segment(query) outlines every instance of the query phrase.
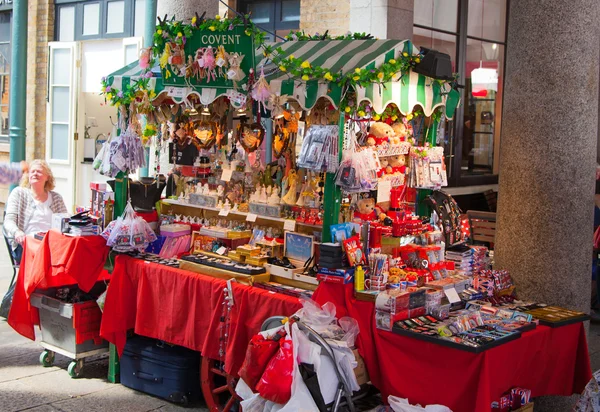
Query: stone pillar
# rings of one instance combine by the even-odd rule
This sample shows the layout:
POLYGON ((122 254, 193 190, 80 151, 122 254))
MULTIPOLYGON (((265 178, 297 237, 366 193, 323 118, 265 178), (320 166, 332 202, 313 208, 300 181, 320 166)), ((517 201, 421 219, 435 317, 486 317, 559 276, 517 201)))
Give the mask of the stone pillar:
POLYGON ((350 0, 350 31, 355 32, 364 32, 369 33, 378 38, 383 39, 395 39, 399 40, 412 39, 413 31, 413 20, 414 0, 350 0))
POLYGON ((45 158, 46 140, 46 105, 48 78, 48 42, 54 41, 54 33, 55 9, 53 0, 29 0, 28 32, 27 53, 28 57, 27 72, 27 90, 26 103, 27 107, 26 118, 26 159, 45 158))
MULTIPOLYGON (((557 0, 520 0, 511 2, 507 49, 506 73, 500 158, 498 216, 495 256, 495 267, 509 270, 515 281, 520 297, 588 312, 590 304, 595 163, 598 131, 599 33, 600 3, 596 0, 575 0, 568 2, 557 0)), ((551 404, 544 401, 539 410, 570 410, 569 406, 556 406, 565 399, 553 399, 551 404)))
POLYGON ((177 20, 187 20, 192 18, 197 12, 200 17, 206 11, 206 18, 212 18, 219 13, 219 6, 220 2, 217 0, 158 0, 157 11, 157 16, 162 19, 167 14, 169 18, 174 15, 177 20))

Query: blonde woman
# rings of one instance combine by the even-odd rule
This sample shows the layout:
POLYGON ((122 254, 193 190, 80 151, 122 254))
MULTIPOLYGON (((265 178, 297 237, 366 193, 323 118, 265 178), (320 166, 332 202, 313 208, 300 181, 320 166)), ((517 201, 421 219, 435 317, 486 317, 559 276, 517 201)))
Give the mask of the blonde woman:
POLYGON ((66 213, 67 210, 61 195, 53 190, 55 186, 55 181, 51 170, 46 162, 42 160, 33 160, 29 165, 28 173, 23 174, 20 187, 15 188, 11 193, 7 202, 4 224, 7 235, 12 238, 13 256, 20 262, 22 250, 21 246, 26 236, 40 232, 47 232, 52 226, 52 214, 57 213, 66 213))

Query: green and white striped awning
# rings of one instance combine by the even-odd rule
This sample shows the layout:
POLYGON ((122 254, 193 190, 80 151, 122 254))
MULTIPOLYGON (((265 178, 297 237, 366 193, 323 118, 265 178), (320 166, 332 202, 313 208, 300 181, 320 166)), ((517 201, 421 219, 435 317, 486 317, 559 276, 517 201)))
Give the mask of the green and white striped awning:
MULTIPOLYGON (((310 62, 314 66, 320 66, 332 72, 346 74, 353 71, 357 68, 374 70, 391 59, 398 59, 403 52, 418 54, 418 49, 408 40, 325 40, 321 41, 290 41, 276 45, 282 50, 280 55, 284 58, 294 55, 294 57, 310 62)), ((374 84, 365 88, 358 87, 356 91, 358 103, 366 100, 372 103, 376 111, 380 113, 391 103, 396 104, 402 113, 409 114, 415 106, 421 106, 428 117, 435 108, 445 105, 450 91, 450 85, 441 86, 438 82, 425 76, 411 72, 398 81, 384 85, 374 84)), ((272 93, 291 96, 303 109, 311 109, 320 97, 325 97, 337 108, 342 98, 342 90, 336 83, 313 80, 305 81, 293 78, 289 73, 280 71, 264 56, 257 67, 264 67, 272 93), (275 73, 269 74, 274 69, 275 73)), ((452 117, 458 101, 452 100, 454 107, 447 111, 447 117, 452 117)), ((256 62, 261 59, 257 55, 256 62)))
POLYGON ((425 116, 430 116, 438 107, 445 107, 445 116, 452 120, 461 95, 447 83, 440 84, 438 81, 423 75, 411 71, 397 82, 390 82, 383 84, 373 84, 367 87, 357 87, 356 94, 358 103, 365 101, 369 102, 377 113, 382 113, 389 104, 396 104, 402 114, 407 114, 413 111, 415 107, 420 106, 423 110, 425 116))
MULTIPOLYGON (((121 90, 136 82, 140 77, 142 73, 142 70, 139 65, 139 59, 106 76, 107 78, 107 82, 114 88, 121 90)), ((149 82, 149 89, 154 91, 158 94, 164 90, 161 77, 157 77, 157 72, 153 70, 154 77, 151 78, 149 82)))
MULTIPOLYGON (((211 103, 219 97, 226 95, 228 88, 218 88, 204 87, 200 88, 186 87, 178 87, 164 86, 162 80, 160 69, 156 67, 152 69, 153 75, 149 83, 149 89, 154 91, 157 95, 154 99, 168 95, 176 103, 180 103, 193 95, 197 96, 203 105, 207 105, 211 103)), ((135 61, 107 76, 108 82, 111 86, 119 90, 124 90, 122 89, 134 83, 141 77, 142 71, 139 65, 139 61, 135 61)))

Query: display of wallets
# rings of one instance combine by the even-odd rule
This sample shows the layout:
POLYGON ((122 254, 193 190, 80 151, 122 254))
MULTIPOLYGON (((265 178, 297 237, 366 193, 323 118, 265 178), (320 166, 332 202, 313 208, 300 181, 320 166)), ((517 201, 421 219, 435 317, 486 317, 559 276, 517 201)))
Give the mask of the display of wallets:
POLYGON ((541 306, 524 312, 531 315, 535 318, 539 320, 540 324, 552 327, 557 327, 584 321, 589 320, 589 316, 584 313, 555 306, 541 306))

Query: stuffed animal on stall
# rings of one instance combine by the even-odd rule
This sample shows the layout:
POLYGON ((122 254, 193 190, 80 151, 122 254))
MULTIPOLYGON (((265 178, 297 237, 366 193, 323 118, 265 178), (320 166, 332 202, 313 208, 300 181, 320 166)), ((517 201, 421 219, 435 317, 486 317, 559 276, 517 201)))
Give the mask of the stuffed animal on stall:
POLYGON ((363 221, 372 221, 377 219, 375 208, 376 203, 374 198, 362 198, 357 201, 356 208, 354 212, 354 218, 363 221))
POLYGON ((389 163, 386 169, 387 174, 406 174, 408 168, 406 165, 406 155, 396 155, 388 158, 389 163))
POLYGON ((381 167, 377 172, 377 177, 379 178, 385 175, 386 174, 386 170, 389 164, 387 157, 380 157, 379 160, 381 167))
POLYGON ((353 215, 354 219, 357 219, 363 221, 383 221, 388 217, 376 204, 375 197, 364 197, 366 198, 361 198, 357 201, 356 208, 353 215))
MULTIPOLYGON (((373 138, 375 145, 379 146, 385 143, 390 141, 390 137, 394 137, 394 131, 391 126, 386 123, 382 122, 376 122, 371 125, 369 132, 369 138, 373 138)), ((369 139, 366 141, 369 142, 369 139)))
POLYGON ((395 134, 395 135, 398 139, 398 143, 401 141, 407 141, 411 134, 409 128, 402 122, 397 122, 392 125, 392 128, 395 134))

